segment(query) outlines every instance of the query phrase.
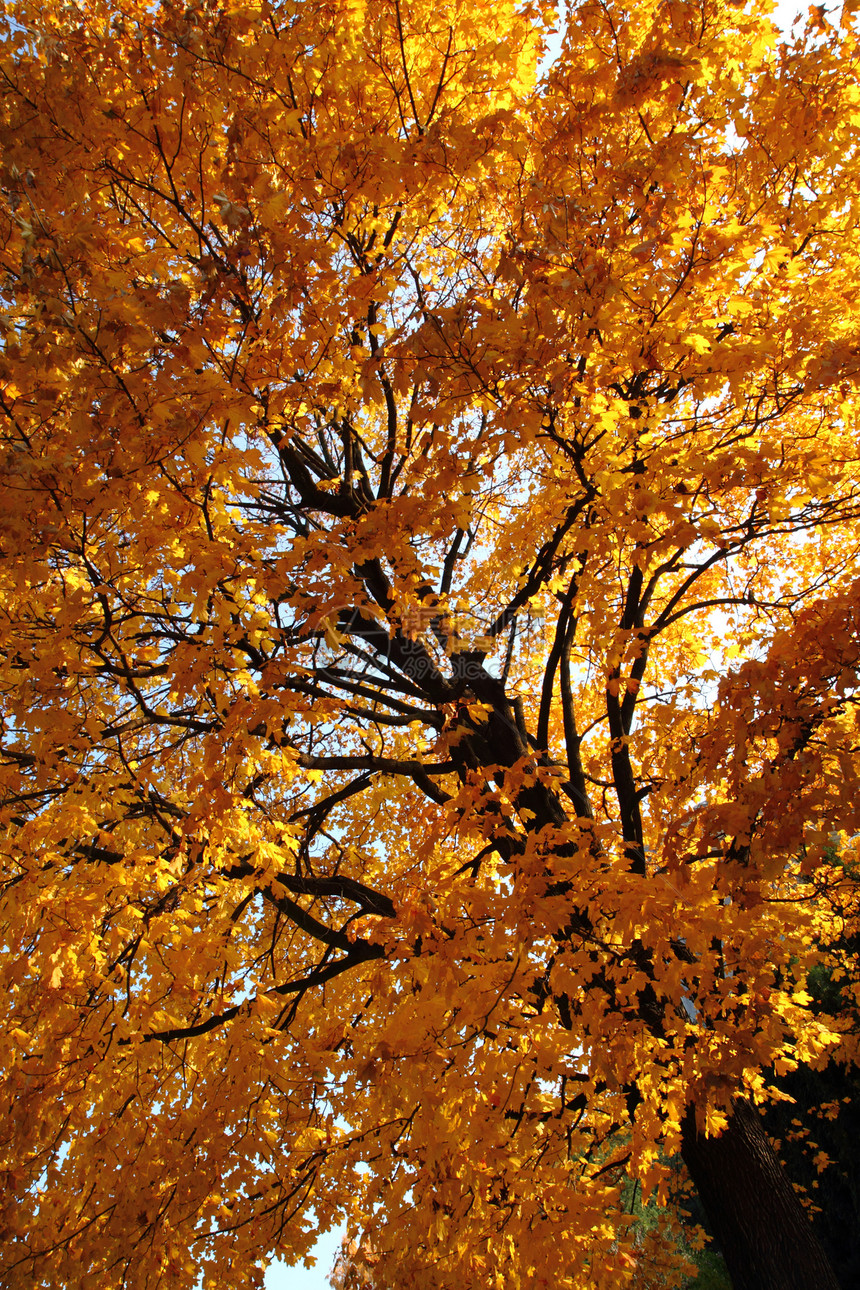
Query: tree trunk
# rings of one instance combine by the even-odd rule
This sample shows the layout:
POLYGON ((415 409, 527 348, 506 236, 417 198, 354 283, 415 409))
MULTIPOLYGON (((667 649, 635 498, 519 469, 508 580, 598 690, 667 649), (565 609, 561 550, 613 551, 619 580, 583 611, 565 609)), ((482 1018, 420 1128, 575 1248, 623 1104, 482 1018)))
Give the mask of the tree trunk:
POLYGON ((766 1135, 760 1115, 748 1101, 737 1100, 726 1129, 717 1137, 707 1138, 697 1131, 694 1107, 687 1110, 682 1127, 682 1156, 698 1192, 728 1267, 734 1290, 839 1290, 839 1284, 805 1212, 766 1135))

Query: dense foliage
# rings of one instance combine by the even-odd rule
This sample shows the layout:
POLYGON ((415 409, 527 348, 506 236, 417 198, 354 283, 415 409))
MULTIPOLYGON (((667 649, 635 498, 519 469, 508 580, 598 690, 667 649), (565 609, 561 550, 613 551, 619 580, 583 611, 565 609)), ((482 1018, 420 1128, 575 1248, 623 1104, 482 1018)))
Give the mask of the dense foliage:
MULTIPOLYGON (((856 890, 860 612, 858 49, 852 14, 817 11, 785 41, 760 0, 587 0, 571 5, 560 51, 541 73, 553 11, 508 0, 9 1, 0 28, 2 451, 0 482, 2 926, 0 1267, 9 1287, 261 1286, 266 1259, 305 1257, 318 1229, 345 1216, 380 1285, 430 1289, 680 1285, 690 1269, 670 1232, 632 1222, 623 1182, 665 1199, 679 1150, 690 1164, 751 1136, 775 1074, 856 1056, 849 1011, 812 1005, 805 981, 838 942, 856 890)), ((776 1253, 803 1274, 804 1213, 773 1172, 776 1253)), ((733 1249, 733 1218, 715 1218, 736 1285, 789 1285, 733 1249)))

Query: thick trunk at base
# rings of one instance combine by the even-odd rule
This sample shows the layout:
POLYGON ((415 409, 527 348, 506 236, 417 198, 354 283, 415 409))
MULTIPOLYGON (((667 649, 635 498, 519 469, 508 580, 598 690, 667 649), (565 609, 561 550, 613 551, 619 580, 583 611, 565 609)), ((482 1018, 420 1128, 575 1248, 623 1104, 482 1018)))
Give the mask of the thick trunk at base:
POLYGON ((697 1132, 694 1109, 688 1108, 682 1128, 682 1154, 728 1266, 734 1290, 839 1290, 839 1283, 795 1193, 766 1136, 759 1114, 747 1101, 737 1101, 726 1129, 719 1137, 706 1138, 697 1132))

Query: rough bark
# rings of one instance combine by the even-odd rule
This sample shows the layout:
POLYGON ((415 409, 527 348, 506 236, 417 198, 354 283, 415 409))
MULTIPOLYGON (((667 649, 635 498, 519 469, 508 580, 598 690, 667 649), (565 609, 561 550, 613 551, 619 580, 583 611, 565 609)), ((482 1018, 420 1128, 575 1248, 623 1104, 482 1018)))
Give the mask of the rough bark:
POLYGON ((840 1290, 838 1281, 787 1176, 766 1135, 760 1115, 750 1103, 738 1099, 726 1129, 717 1137, 708 1138, 697 1130, 694 1108, 688 1108, 682 1128, 682 1156, 695 1184, 728 1267, 734 1290, 840 1290))

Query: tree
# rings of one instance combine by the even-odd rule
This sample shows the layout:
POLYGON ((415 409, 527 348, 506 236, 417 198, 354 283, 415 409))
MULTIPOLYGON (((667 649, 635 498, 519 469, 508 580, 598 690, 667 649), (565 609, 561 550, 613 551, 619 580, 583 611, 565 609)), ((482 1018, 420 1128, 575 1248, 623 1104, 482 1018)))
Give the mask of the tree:
MULTIPOLYGON (((855 1050, 850 1042, 840 1048, 835 1059, 802 1066, 774 1078, 775 1085, 791 1099, 775 1101, 766 1109, 765 1125, 793 1181, 802 1189, 817 1233, 844 1290, 851 1290, 860 1276, 860 1171, 853 1146, 860 1130, 860 1079, 855 1050)), ((851 848, 830 847, 826 857, 847 870, 850 881, 843 884, 843 902, 839 908, 840 934, 836 942, 820 949, 820 957, 806 981, 812 1007, 831 1017, 846 1035, 856 1037, 860 1028, 858 1009, 858 896, 855 843, 851 848)))
POLYGON ((346 1215, 384 1285, 564 1287, 669 1284, 684 1272, 668 1241, 643 1258, 621 1197, 625 1177, 664 1197, 670 1156, 681 1150, 739 1290, 836 1285, 761 1125, 769 1072, 855 1050, 835 1019, 811 1007, 803 983, 837 928, 853 877, 825 852, 831 830, 858 833, 857 704, 860 637, 858 414, 858 46, 853 17, 814 10, 802 35, 781 44, 763 4, 587 1, 571 6, 560 55, 540 74, 553 12, 511 0, 252 0, 239 4, 25 0, 7 5, 2 31, 3 216, 2 733, 3 853, 3 1265, 8 1286, 260 1286, 266 1258, 306 1256, 316 1229, 346 1215))

